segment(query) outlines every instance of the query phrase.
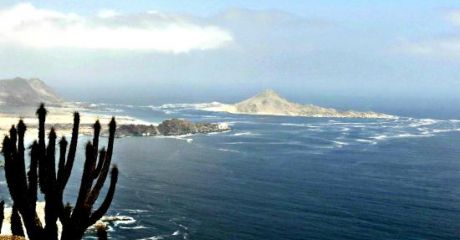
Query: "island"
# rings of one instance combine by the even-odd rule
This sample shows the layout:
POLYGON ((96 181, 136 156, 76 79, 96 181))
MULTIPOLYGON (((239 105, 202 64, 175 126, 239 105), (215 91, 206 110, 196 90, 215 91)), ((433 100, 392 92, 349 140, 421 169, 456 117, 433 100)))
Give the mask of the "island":
POLYGON ((200 122, 194 123, 190 121, 182 119, 170 119, 164 121, 157 126, 153 125, 132 124, 128 124, 120 125, 117 130, 117 136, 121 137, 126 136, 153 136, 157 135, 170 136, 176 136, 201 133, 202 134, 221 132, 227 131, 231 130, 227 123, 216 123, 200 122))
POLYGON ((234 114, 268 115, 283 116, 321 117, 340 118, 397 118, 391 115, 369 111, 370 112, 362 112, 349 110, 345 111, 341 111, 333 108, 326 108, 310 104, 304 105, 297 103, 291 102, 277 94, 274 90, 268 89, 250 98, 234 104, 227 104, 217 103, 203 109, 209 111, 226 112, 234 114))

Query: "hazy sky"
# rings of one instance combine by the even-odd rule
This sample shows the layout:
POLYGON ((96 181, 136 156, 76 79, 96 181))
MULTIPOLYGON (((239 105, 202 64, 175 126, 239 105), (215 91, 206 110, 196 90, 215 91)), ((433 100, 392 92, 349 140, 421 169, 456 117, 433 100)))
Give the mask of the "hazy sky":
POLYGON ((272 88, 291 98, 303 102, 345 98, 384 99, 455 99, 454 104, 460 102, 460 1, 419 0, 415 1, 304 1, 247 1, 203 1, 151 1, 76 1, 72 0, 23 2, 0 0, 0 78, 25 77, 38 77, 75 100, 88 100, 154 103, 220 100, 231 101, 266 88, 272 88))

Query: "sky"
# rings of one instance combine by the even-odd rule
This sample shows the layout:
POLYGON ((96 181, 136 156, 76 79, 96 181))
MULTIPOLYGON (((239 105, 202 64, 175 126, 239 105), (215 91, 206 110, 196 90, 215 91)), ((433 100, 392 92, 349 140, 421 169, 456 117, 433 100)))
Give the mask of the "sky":
POLYGON ((322 103, 332 106, 345 102, 374 102, 382 101, 396 105, 403 101, 460 106, 460 1, 419 0, 379 1, 335 1, 279 1, 275 0, 259 1, 246 0, 226 1, 197 0, 165 1, 142 0, 138 1, 89 0, 33 1, 25 2, 0 0, 0 79, 20 77, 41 79, 70 99, 84 101, 154 104, 169 102, 197 102, 216 101, 231 102, 254 94, 266 88, 274 89, 290 99, 304 103, 322 103))

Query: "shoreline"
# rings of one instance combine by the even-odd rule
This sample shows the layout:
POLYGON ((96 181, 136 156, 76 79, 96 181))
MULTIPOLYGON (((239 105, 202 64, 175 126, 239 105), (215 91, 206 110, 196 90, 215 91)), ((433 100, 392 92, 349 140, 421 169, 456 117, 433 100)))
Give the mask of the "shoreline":
MULTIPOLYGON (((222 132, 231 130, 227 123, 223 123, 193 122, 182 119, 168 119, 158 124, 141 120, 130 116, 115 116, 117 127, 116 137, 120 137, 137 136, 141 137, 154 136, 180 136, 190 134, 196 134, 200 133, 205 134, 222 132)), ((70 137, 72 132, 73 124, 73 111, 68 108, 56 108, 50 107, 46 120, 46 126, 47 133, 52 128, 54 128, 58 137, 70 137)), ((8 134, 12 125, 16 126, 21 118, 27 126, 25 137, 29 139, 35 139, 38 134, 38 119, 27 111, 27 114, 20 113, 16 115, 4 113, 0 113, 0 135, 4 136, 8 134), (17 117, 22 115, 28 117, 17 117)), ((92 136, 93 132, 93 125, 98 119, 101 125, 101 136, 107 136, 108 125, 112 118, 112 116, 104 114, 97 114, 89 112, 81 111, 80 116, 80 122, 79 135, 86 136, 92 136)))

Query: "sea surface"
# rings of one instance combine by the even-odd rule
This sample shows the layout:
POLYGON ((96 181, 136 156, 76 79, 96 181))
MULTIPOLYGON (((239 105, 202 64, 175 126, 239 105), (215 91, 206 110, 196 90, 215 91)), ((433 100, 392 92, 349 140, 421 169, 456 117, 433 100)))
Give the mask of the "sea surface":
MULTIPOLYGON (((400 239, 409 240, 460 239, 460 119, 424 119, 405 117, 397 119, 346 119, 234 115, 202 111, 199 105, 171 105, 158 106, 99 105, 100 112, 132 116, 155 123, 175 117, 198 121, 228 123, 233 130, 227 132, 174 137, 130 137, 116 139, 113 163, 117 164, 121 173, 115 198, 108 215, 124 217, 124 220, 109 223, 111 239, 185 239, 208 240, 231 239, 236 240, 299 239, 354 239, 359 240, 400 239)), ((77 162, 66 196, 67 201, 74 202, 83 162, 77 162)), ((7 190, 3 180, 0 191, 5 199, 7 190)), ((85 238, 92 239, 94 235, 90 230, 85 238)))

